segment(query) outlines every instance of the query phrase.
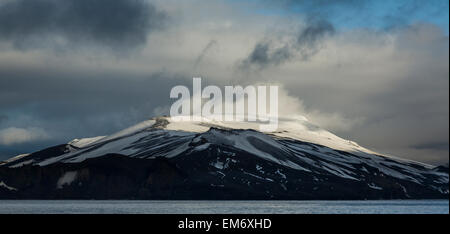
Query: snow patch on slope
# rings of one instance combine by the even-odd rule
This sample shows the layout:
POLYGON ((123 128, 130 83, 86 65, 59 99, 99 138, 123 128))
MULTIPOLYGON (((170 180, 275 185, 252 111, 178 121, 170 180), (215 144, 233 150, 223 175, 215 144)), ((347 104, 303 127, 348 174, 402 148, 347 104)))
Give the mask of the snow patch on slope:
MULTIPOLYGON (((295 169, 310 172, 325 171, 336 176, 353 180, 360 180, 358 170, 369 174, 368 168, 374 173, 386 175, 422 184, 425 179, 424 175, 433 174, 439 177, 435 179, 437 183, 448 183, 448 175, 437 172, 432 172, 425 170, 429 165, 403 160, 380 156, 375 153, 360 146, 353 142, 340 138, 335 135, 309 123, 305 118, 280 118, 279 129, 275 132, 265 134, 258 131, 260 123, 254 122, 229 122, 208 120, 183 122, 171 122, 169 117, 162 117, 145 121, 109 136, 78 139, 69 142, 69 150, 60 156, 49 158, 42 161, 25 160, 9 167, 17 167, 33 163, 43 166, 56 162, 73 163, 81 162, 87 159, 98 157, 108 154, 120 154, 132 157, 148 158, 163 157, 172 158, 188 150, 199 151, 207 150, 212 144, 229 146, 275 163, 295 169)), ((218 169, 222 169, 226 166, 220 162, 212 165, 218 169)), ((20 155, 8 161, 12 162, 28 155, 20 155)))
POLYGON ((78 148, 82 148, 87 146, 100 140, 101 139, 105 138, 105 136, 96 136, 98 137, 85 138, 77 139, 71 140, 73 141, 68 142, 68 144, 78 148))
MULTIPOLYGON (((325 130, 311 123, 304 116, 292 116, 294 117, 283 118, 279 118, 278 128, 275 132, 268 133, 275 136, 309 142, 329 147, 334 149, 354 152, 356 153, 361 152, 369 154, 375 154, 375 152, 360 146, 355 142, 341 138, 328 131, 325 130)), ((200 133, 208 131, 212 127, 228 129, 250 129, 258 131, 262 122, 234 121, 218 121, 201 117, 202 121, 189 121, 171 122, 170 118, 166 118, 169 122, 165 129, 200 133)))
POLYGON ((31 154, 26 153, 28 154, 21 154, 13 157, 4 161, 6 163, 8 163, 16 161, 25 157, 29 156, 31 154))
POLYGON ((310 172, 310 170, 304 168, 295 163, 288 160, 280 160, 273 156, 270 152, 270 147, 281 150, 285 148, 269 136, 255 131, 240 131, 236 132, 230 131, 223 131, 219 129, 212 129, 205 133, 200 135, 191 142, 197 143, 201 141, 201 139, 206 140, 206 142, 219 145, 225 145, 230 146, 263 158, 263 159, 296 169, 310 172), (255 146, 255 140, 264 143, 264 147, 260 146, 255 146))
POLYGON ((64 185, 69 185, 77 178, 78 172, 76 171, 67 171, 58 179, 57 183, 57 187, 58 189, 62 189, 64 185))
POLYGON ((0 187, 6 188, 7 189, 11 191, 16 191, 19 190, 15 188, 7 185, 7 184, 2 181, 0 181, 0 187))

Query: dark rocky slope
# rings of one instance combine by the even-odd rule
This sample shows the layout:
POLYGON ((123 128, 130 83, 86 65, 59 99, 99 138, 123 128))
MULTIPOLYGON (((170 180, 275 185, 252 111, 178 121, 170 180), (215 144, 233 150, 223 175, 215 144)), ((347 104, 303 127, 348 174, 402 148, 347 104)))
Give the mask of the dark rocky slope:
POLYGON ((382 156, 359 152, 350 152, 334 149, 318 144, 264 134, 253 130, 244 130, 213 128, 206 132, 192 133, 168 130, 160 124, 115 137, 85 145, 65 144, 53 147, 25 156, 9 160, 0 165, 0 198, 5 199, 244 199, 434 199, 448 199, 448 168, 431 168, 419 163, 398 160, 382 156))

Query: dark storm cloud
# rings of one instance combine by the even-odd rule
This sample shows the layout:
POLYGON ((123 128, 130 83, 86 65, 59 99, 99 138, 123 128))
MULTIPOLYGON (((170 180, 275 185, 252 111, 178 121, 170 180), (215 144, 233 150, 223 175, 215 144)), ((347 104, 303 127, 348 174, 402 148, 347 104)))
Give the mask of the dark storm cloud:
POLYGON ((274 48, 276 43, 273 41, 262 41, 256 44, 249 56, 242 62, 241 67, 245 69, 254 66, 260 69, 266 68, 268 66, 279 65, 292 59, 299 59, 303 61, 309 60, 313 56, 320 50, 322 40, 328 35, 332 35, 335 31, 333 25, 327 21, 323 20, 314 20, 312 19, 307 21, 306 27, 302 28, 298 34, 288 42, 282 43, 282 47, 274 48))
POLYGON ((330 33, 334 32, 334 28, 332 24, 326 21, 319 21, 309 25, 303 30, 302 30, 297 39, 297 44, 301 46, 313 46, 317 41, 323 37, 328 33, 330 33))
POLYGON ((303 60, 306 60, 317 52, 320 41, 327 35, 331 34, 335 32, 335 30, 332 24, 324 20, 319 20, 319 21, 311 23, 303 30, 302 30, 297 38, 296 42, 295 47, 299 52, 303 60))
POLYGON ((1 124, 6 121, 8 120, 8 116, 4 114, 0 113, 0 124, 1 124))
POLYGON ((248 60, 246 60, 250 63, 254 63, 262 65, 270 64, 268 63, 272 62, 272 60, 269 56, 269 43, 258 43, 253 50, 249 56, 248 60))
POLYGON ((430 142, 432 143, 428 143, 416 145, 410 146, 413 148, 421 150, 423 149, 440 150, 449 150, 449 143, 447 142, 430 142))
POLYGON ((32 152, 49 146, 64 143, 76 138, 110 134, 154 116, 154 108, 170 105, 172 101, 169 97, 170 89, 176 85, 191 85, 184 81, 185 77, 164 72, 157 72, 147 75, 135 75, 127 73, 113 72, 98 72, 92 73, 88 72, 48 71, 24 67, 23 69, 0 69, 0 109, 2 113, 8 113, 9 118, 0 123, 0 130, 12 127, 24 129, 31 127, 43 129, 48 136, 46 140, 29 142, 20 145, 0 146, 0 154, 12 156, 11 152, 18 153, 32 152))
POLYGON ((148 33, 166 26, 167 15, 148 2, 140 0, 20 0, 0 2, 0 40, 12 42, 15 47, 24 49, 44 46, 48 43, 61 43, 58 38, 63 39, 62 46, 77 45, 81 43, 91 43, 112 48, 119 47, 135 47, 146 43, 148 33))
POLYGON ((298 34, 289 42, 281 42, 282 46, 275 47, 276 41, 264 39, 257 43, 247 58, 243 60, 240 67, 244 69, 255 67, 259 69, 263 69, 269 66, 276 66, 284 63, 290 60, 299 59, 303 61, 307 61, 319 51, 321 47, 321 41, 328 35, 332 35, 335 31, 332 21, 333 21, 332 14, 342 8, 360 8, 365 4, 365 0, 319 0, 315 1, 295 0, 287 0, 283 1, 271 1, 272 3, 279 4, 289 9, 295 6, 298 11, 306 17, 306 26, 302 28, 298 34))
MULTIPOLYGON (((168 104, 170 100, 169 95, 171 87, 180 84, 185 84, 181 76, 163 72, 157 72, 147 75, 135 75, 127 73, 113 72, 108 71, 91 73, 87 72, 45 71, 38 69, 25 69, 21 71, 16 68, 9 71, 0 71, 0 110, 13 113, 20 111, 30 111, 47 120, 69 117, 76 118, 87 114, 106 113, 111 113, 132 108, 142 109, 141 111, 150 114, 154 107, 168 104), (153 107, 144 107, 150 103, 153 107)), ((8 121, 14 121, 11 115, 8 121)))
POLYGON ((271 43, 269 42, 259 42, 255 47, 247 59, 243 61, 243 66, 258 65, 261 69, 269 65, 277 65, 291 58, 292 56, 292 52, 288 46, 282 47, 284 48, 277 49, 272 52, 270 51, 271 43))

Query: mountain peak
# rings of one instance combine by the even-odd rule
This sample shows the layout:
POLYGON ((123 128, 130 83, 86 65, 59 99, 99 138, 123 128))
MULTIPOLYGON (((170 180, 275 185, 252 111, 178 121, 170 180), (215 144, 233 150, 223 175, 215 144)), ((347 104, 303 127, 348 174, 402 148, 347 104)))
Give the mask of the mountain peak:
MULTIPOLYGON (((258 131, 257 123, 247 122, 232 122, 208 120, 176 122, 167 117, 155 117, 107 136, 76 139, 64 144, 52 147, 5 161, 0 167, 0 179, 17 190, 4 191, 7 195, 13 193, 21 193, 28 198, 34 198, 29 194, 51 194, 48 196, 61 196, 60 191, 68 187, 82 196, 95 194, 94 197, 111 198, 107 191, 122 191, 125 195, 119 198, 166 199, 221 199, 225 198, 244 199, 251 195, 260 199, 330 199, 437 198, 448 197, 448 170, 439 170, 420 163, 378 155, 350 141, 341 138, 309 122, 304 118, 281 118, 277 132, 265 133, 258 131), (40 175, 51 176, 45 181, 55 181, 55 186, 47 187, 53 183, 40 184, 41 180, 34 180, 35 186, 29 186, 29 181, 20 182, 9 175, 18 175, 18 178, 24 178, 23 173, 38 173, 30 178, 40 178, 40 175), (173 198, 166 194, 175 194, 173 198), (110 182, 104 183, 105 178, 110 182)), ((69 194, 71 198, 77 198, 74 194, 69 194)))

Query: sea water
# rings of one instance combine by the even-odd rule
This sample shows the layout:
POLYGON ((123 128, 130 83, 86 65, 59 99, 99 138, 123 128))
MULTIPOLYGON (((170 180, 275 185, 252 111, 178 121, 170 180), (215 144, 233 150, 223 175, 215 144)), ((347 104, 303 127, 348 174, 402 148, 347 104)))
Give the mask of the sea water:
POLYGON ((24 214, 127 214, 239 214, 449 214, 449 200, 388 200, 366 201, 177 201, 133 200, 0 200, 0 213, 24 214))

